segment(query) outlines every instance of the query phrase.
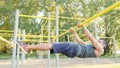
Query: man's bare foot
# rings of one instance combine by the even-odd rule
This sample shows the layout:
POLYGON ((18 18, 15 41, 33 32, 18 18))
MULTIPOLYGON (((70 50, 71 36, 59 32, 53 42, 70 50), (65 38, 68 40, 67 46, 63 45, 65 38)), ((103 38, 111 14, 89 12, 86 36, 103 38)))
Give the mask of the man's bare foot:
POLYGON ((26 44, 24 43, 26 42, 22 42, 22 43, 18 41, 17 40, 17 44, 21 46, 19 47, 23 49, 22 50, 26 53, 27 53, 31 50, 28 49, 26 44))
POLYGON ((20 46, 28 53, 30 50, 26 47, 28 46, 22 45, 20 46))

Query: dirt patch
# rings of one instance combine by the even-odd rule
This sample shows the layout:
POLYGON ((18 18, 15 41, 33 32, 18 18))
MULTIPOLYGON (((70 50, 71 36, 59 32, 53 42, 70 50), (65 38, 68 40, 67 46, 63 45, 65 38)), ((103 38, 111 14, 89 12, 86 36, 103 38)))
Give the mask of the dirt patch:
MULTIPOLYGON (((75 59, 67 58, 60 58, 59 61, 59 67, 76 66, 74 65, 89 65, 94 64, 92 65, 97 64, 114 64, 116 62, 115 59, 109 58, 98 58, 100 59, 94 58, 73 58, 75 59)), ((21 62, 21 59, 18 66, 20 67, 18 68, 48 68, 48 59, 28 59, 24 61, 24 63, 21 62)), ((0 60, 0 67, 5 68, 10 68, 11 66, 11 61, 9 60, 0 60)), ((56 59, 54 58, 55 59, 50 59, 50 68, 56 68, 56 59)), ((120 59, 118 59, 118 63, 120 63, 120 59)))

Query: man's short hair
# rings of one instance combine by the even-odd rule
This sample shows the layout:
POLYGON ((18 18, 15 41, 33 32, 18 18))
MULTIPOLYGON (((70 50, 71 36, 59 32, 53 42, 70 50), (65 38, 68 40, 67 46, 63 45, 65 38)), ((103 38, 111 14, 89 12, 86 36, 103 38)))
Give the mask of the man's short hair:
POLYGON ((98 40, 103 40, 104 42, 102 43, 104 43, 106 47, 105 48, 109 47, 108 46, 108 43, 105 38, 101 38, 98 40))

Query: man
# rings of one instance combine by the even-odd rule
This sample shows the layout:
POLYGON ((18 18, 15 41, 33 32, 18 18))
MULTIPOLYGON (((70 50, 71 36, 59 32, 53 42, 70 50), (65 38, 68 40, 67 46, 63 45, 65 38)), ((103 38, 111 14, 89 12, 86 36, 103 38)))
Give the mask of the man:
POLYGON ((31 50, 39 50, 43 51, 50 50, 52 54, 53 53, 61 53, 71 58, 76 57, 86 58, 87 57, 97 57, 103 54, 104 53, 104 49, 108 46, 108 44, 105 39, 99 39, 99 41, 97 41, 87 28, 88 27, 83 26, 83 30, 88 39, 91 41, 91 44, 86 44, 82 41, 78 35, 75 30, 71 30, 72 34, 73 33, 77 43, 65 42, 57 42, 53 43, 39 44, 32 46, 33 45, 26 46, 22 45, 23 49, 27 52, 31 50))

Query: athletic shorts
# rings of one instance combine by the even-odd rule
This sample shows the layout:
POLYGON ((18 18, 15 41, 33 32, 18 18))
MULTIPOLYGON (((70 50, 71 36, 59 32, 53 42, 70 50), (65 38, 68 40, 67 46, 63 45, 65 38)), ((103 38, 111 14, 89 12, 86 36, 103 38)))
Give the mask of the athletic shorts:
POLYGON ((75 57, 76 55, 77 57, 78 47, 79 45, 75 43, 67 42, 60 42, 56 43, 53 43, 53 50, 51 50, 51 53, 61 53, 71 58, 75 57))

